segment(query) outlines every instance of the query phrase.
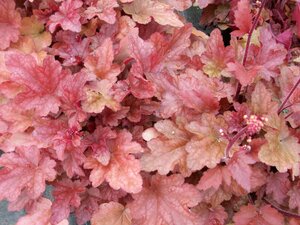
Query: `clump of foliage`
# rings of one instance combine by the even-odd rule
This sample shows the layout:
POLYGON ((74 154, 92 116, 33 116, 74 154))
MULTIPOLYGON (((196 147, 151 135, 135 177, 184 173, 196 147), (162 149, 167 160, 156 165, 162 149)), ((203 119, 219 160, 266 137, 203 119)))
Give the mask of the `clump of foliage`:
POLYGON ((25 209, 27 214, 19 219, 16 225, 66 225, 70 213, 75 213, 78 225, 91 221, 91 225, 233 225, 262 224, 271 225, 300 225, 300 146, 299 142, 300 110, 300 50, 300 3, 292 0, 262 1, 240 0, 62 0, 0 0, 0 148, 3 152, 0 158, 0 200, 8 200, 10 211, 25 209), (217 27, 208 35, 193 28, 179 13, 194 5, 203 9, 200 24, 217 27), (47 184, 53 187, 53 200, 42 197, 47 184), (223 39, 224 31, 230 39, 225 45, 223 39))

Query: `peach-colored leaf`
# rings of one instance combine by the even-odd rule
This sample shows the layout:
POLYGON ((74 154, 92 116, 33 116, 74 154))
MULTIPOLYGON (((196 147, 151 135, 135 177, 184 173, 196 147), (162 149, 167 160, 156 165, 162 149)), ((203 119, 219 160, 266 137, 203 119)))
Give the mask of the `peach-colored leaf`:
POLYGON ((0 22, 1 20, 0 27, 0 34, 1 32, 0 39, 0 50, 3 50, 10 46, 10 43, 18 41, 20 33, 19 28, 20 30, 21 21, 21 17, 19 13, 15 9, 15 1, 4 0, 0 0, 0 22))
POLYGON ((183 26, 183 23, 181 22, 171 6, 161 2, 158 0, 135 0, 135 1, 129 4, 124 4, 123 6, 123 10, 128 14, 132 15, 133 19, 134 20, 139 23, 144 24, 151 22, 151 17, 158 23, 162 25, 170 25, 175 27, 179 27, 183 26))
POLYGON ((181 175, 177 174, 175 175, 167 176, 155 175, 145 181, 143 189, 140 193, 133 195, 134 201, 128 204, 133 220, 133 224, 138 225, 196 225, 198 219, 195 213, 191 212, 189 208, 197 205, 201 201, 201 197, 196 188, 192 185, 184 183, 184 179, 181 175))
POLYGON ((274 132, 270 131, 264 136, 268 142, 262 146, 258 154, 259 159, 266 164, 271 166, 275 166, 279 172, 286 172, 287 170, 292 168, 295 164, 299 163, 299 155, 300 145, 297 138, 292 136, 287 133, 272 131, 274 132))
POLYGON ((201 120, 192 122, 187 125, 186 129, 192 133, 195 134, 191 141, 187 144, 186 149, 188 153, 187 161, 189 169, 195 170, 199 170, 206 166, 212 168, 216 166, 220 161, 224 155, 227 144, 227 141, 220 136, 219 129, 226 129, 227 125, 224 119, 219 116, 217 117, 212 114, 203 114, 201 120))
POLYGON ((221 33, 219 29, 214 29, 211 33, 206 45, 206 50, 201 56, 201 60, 204 64, 203 68, 203 72, 207 74, 210 77, 220 77, 222 72, 226 67, 226 64, 232 61, 233 60, 234 52, 232 46, 229 46, 225 47, 221 33))
POLYGON ((131 217, 129 209, 124 207, 122 204, 115 202, 108 202, 110 203, 105 203, 100 205, 99 210, 93 214, 91 221, 91 225, 130 225, 132 224, 131 219, 131 217))
POLYGON ((140 191, 142 187, 142 179, 140 173, 140 164, 139 160, 135 159, 133 153, 139 153, 143 151, 142 147, 137 143, 132 141, 132 136, 128 131, 124 130, 118 133, 117 137, 109 141, 108 150, 109 158, 105 164, 100 160, 93 156, 88 157, 83 166, 87 169, 93 169, 90 175, 90 179, 94 187, 97 187, 102 184, 105 180, 109 183, 111 187, 117 190, 121 188, 128 192, 135 193, 140 191))
POLYGON ((158 174, 165 175, 172 171, 176 165, 181 165, 180 167, 187 169, 186 164, 186 159, 187 153, 185 149, 185 146, 189 140, 189 134, 184 129, 177 126, 176 124, 169 120, 161 120, 154 125, 156 132, 159 132, 159 136, 148 141, 147 145, 151 152, 144 154, 141 159, 142 169, 149 172, 151 171, 158 170, 158 174))

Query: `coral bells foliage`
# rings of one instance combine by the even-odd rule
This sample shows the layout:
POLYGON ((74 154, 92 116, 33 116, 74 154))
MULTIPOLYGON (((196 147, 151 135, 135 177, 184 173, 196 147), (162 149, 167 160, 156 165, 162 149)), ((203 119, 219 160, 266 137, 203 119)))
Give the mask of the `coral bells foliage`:
POLYGON ((18 220, 17 225, 67 225, 70 214, 74 214, 79 225, 89 222, 93 225, 240 225, 260 224, 269 225, 300 224, 300 132, 300 71, 299 67, 300 3, 296 1, 206 0, 32 0, 23 1, 0 0, 0 201, 6 200, 10 211, 26 210, 26 214, 18 220), (193 5, 202 9, 200 23, 205 27, 214 27, 209 35, 192 27, 180 13, 193 5), (48 186, 52 196, 48 199, 43 195, 48 186))

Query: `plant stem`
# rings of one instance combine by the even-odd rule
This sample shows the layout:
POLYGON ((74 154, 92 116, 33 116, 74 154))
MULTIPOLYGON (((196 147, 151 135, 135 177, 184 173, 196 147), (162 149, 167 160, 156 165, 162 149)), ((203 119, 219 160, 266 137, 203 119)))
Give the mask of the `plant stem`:
POLYGON ((299 84, 300 84, 300 78, 299 78, 295 85, 293 87, 290 91, 289 93, 281 104, 281 105, 278 110, 277 112, 278 116, 282 111, 284 108, 284 107, 288 100, 294 92, 299 84))
POLYGON ((241 137, 242 137, 243 134, 245 134, 248 128, 247 126, 243 128, 231 139, 230 139, 228 144, 225 150, 225 159, 228 159, 229 158, 229 154, 230 150, 236 141, 241 137))
MULTIPOLYGON (((242 65, 245 66, 247 58, 250 45, 251 39, 251 38, 256 27, 261 13, 267 1, 268 0, 263 0, 260 7, 258 12, 255 18, 252 26, 250 31, 249 31, 247 40, 246 44, 245 51, 242 62, 242 65)), ((241 90, 241 85, 239 82, 238 85, 236 93, 235 99, 237 99, 239 94, 241 90)))

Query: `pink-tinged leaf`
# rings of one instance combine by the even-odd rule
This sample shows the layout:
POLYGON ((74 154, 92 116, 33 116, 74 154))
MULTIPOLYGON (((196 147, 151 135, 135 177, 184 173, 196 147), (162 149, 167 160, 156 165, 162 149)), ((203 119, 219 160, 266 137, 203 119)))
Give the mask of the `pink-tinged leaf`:
POLYGON ((231 62, 227 64, 227 70, 232 73, 233 73, 234 77, 239 81, 242 86, 246 86, 252 84, 257 76, 260 68, 255 66, 250 68, 247 68, 238 62, 232 63, 234 62, 231 62))
MULTIPOLYGON (((147 145, 151 152, 143 154, 141 161, 142 169, 149 172, 152 171, 157 170, 159 174, 163 175, 167 175, 170 171, 174 170, 175 166, 179 166, 179 170, 184 174, 184 173, 189 171, 186 165, 186 159, 187 153, 184 146, 188 143, 190 136, 188 132, 178 123, 178 125, 169 120, 162 120, 157 122, 154 126, 158 136, 148 141, 147 145)), ((143 135, 147 136, 147 134, 143 135)))
POLYGON ((214 95, 212 91, 203 83, 201 81, 200 77, 197 77, 190 73, 179 76, 174 77, 166 73, 162 73, 158 83, 160 90, 162 93, 161 101, 162 101, 159 111, 161 117, 166 118, 171 116, 175 113, 181 114, 186 109, 191 109, 198 113, 203 112, 214 112, 219 108, 219 104, 218 100, 214 95))
POLYGON ((145 180, 143 190, 139 193, 133 195, 134 201, 128 204, 133 220, 133 224, 138 225, 183 225, 181 224, 190 225, 196 225, 198 219, 195 213, 191 212, 189 208, 197 205, 201 201, 201 197, 196 188, 192 185, 184 183, 184 178, 180 175, 163 176, 159 175, 153 175, 149 180, 145 180))
POLYGON ((194 171, 199 170, 206 166, 209 168, 214 168, 220 161, 223 157, 227 144, 227 140, 221 138, 219 131, 221 128, 226 129, 227 125, 224 119, 220 116, 215 116, 212 114, 205 113, 207 114, 203 114, 200 121, 194 121, 187 125, 186 128, 189 131, 194 134, 194 136, 191 141, 187 144, 186 149, 188 153, 187 161, 188 167, 194 171))
POLYGON ((108 146, 107 159, 103 161, 101 158, 92 156, 88 157, 83 166, 87 169, 93 169, 90 175, 90 179, 94 187, 98 187, 100 185, 106 180, 112 188, 117 190, 121 188, 126 191, 131 193, 135 193, 140 191, 142 187, 142 179, 140 173, 140 164, 138 160, 131 154, 143 152, 143 150, 139 144, 132 141, 132 135, 128 131, 122 130, 124 131, 119 132, 116 138, 108 141, 108 146))
POLYGON ((256 162, 250 155, 243 151, 237 151, 239 152, 235 152, 233 156, 230 160, 227 166, 228 166, 229 171, 231 172, 231 176, 237 181, 237 183, 247 191, 250 192, 251 186, 251 181, 252 169, 249 165, 253 164, 256 162))
POLYGON ((55 183, 53 193, 54 201, 51 208, 52 214, 50 219, 51 223, 56 224, 62 221, 63 220, 68 218, 71 210, 71 206, 76 208, 80 206, 80 198, 79 194, 83 193, 86 190, 83 184, 78 181, 76 181, 72 182, 72 181, 68 179, 63 180, 55 183))
MULTIPOLYGON (((13 133, 24 132, 28 127, 32 126, 35 116, 34 118, 34 114, 32 111, 26 112, 23 111, 25 110, 20 109, 17 104, 2 104, 0 107, 0 113, 1 129, 0 133, 8 132, 13 133)), ((1 149, 4 150, 6 149, 1 149)))
MULTIPOLYGON (((52 202, 49 200, 45 198, 39 198, 34 204, 31 208, 29 213, 26 215, 20 218, 16 224, 17 225, 51 225, 50 220, 51 212, 51 208, 52 202)), ((58 225, 67 225, 69 224, 67 220, 64 220, 57 224, 58 225)))
POLYGON ((291 209, 295 209, 298 208, 298 213, 300 213, 300 182, 297 182, 299 183, 295 185, 289 190, 288 194, 289 198, 289 206, 291 209))
POLYGON ((204 204, 202 203, 197 206, 193 208, 192 207, 192 211, 198 214, 199 219, 197 224, 202 225, 219 225, 224 224, 226 219, 228 216, 225 210, 222 206, 211 207, 207 204, 204 204))
POLYGON ((32 136, 35 137, 38 141, 43 143, 47 147, 54 148, 53 155, 57 160, 62 161, 61 164, 63 168, 69 177, 71 177, 75 174, 82 176, 84 176, 84 173, 81 167, 85 159, 85 155, 83 153, 85 148, 81 142, 81 135, 79 131, 79 127, 73 126, 69 127, 66 120, 54 120, 44 119, 35 124, 35 129, 32 133, 32 136))
MULTIPOLYGON (((170 67, 174 64, 174 60, 178 59, 179 56, 184 53, 184 51, 191 45, 190 37, 192 33, 192 24, 187 24, 181 28, 175 30, 171 37, 166 37, 158 33, 154 33, 151 37, 151 41, 155 48, 150 57, 151 61, 151 71, 156 72, 154 71, 159 71, 165 67, 170 67)), ((175 67, 176 69, 176 64, 175 67)))
POLYGON ((282 204, 287 197, 287 194, 290 189, 291 185, 291 183, 288 178, 289 174, 287 173, 280 173, 276 172, 278 173, 271 173, 269 177, 267 179, 266 193, 272 196, 272 197, 277 203, 282 204))
POLYGON ((101 203, 104 201, 100 198, 102 197, 100 192, 98 188, 88 188, 85 193, 81 195, 81 202, 79 207, 75 209, 76 223, 77 221, 78 225, 82 225, 91 220, 93 214, 97 211, 99 207, 99 203, 101 203))
POLYGON ((139 23, 144 24, 151 22, 151 18, 152 18, 158 23, 162 25, 170 25, 176 27, 180 27, 184 25, 179 19, 178 17, 171 6, 157 0, 135 0, 135 1, 129 4, 124 4, 123 6, 123 10, 128 14, 132 15, 133 20, 134 20, 139 23))
POLYGON ((0 143, 0 149, 5 152, 11 152, 15 151, 16 148, 21 147, 28 147, 35 146, 41 148, 45 147, 47 146, 43 144, 45 143, 40 142, 32 136, 32 134, 28 132, 16 132, 12 133, 5 133, 5 134, 1 136, 0 143))
POLYGON ((68 116, 69 120, 69 124, 74 125, 78 122, 82 122, 86 119, 86 115, 84 111, 82 109, 80 105, 80 101, 84 100, 85 96, 83 90, 84 85, 87 81, 87 75, 84 73, 80 72, 73 75, 69 74, 66 77, 62 79, 59 85, 58 91, 58 95, 62 104, 61 107, 65 114, 68 116))
POLYGON ((235 31, 232 32, 233 35, 241 36, 249 32, 252 26, 252 17, 250 5, 250 1, 248 0, 240 0, 237 5, 237 9, 234 12, 234 18, 235 16, 234 22, 236 26, 239 30, 235 31))
POLYGON ((262 47, 261 47, 257 56, 255 56, 255 61, 257 66, 261 66, 260 72, 259 72, 261 77, 268 81, 273 77, 277 77, 279 74, 279 66, 283 64, 287 54, 287 50, 285 48, 282 44, 277 43, 271 32, 268 28, 261 28, 260 30, 260 34, 259 39, 261 43, 262 47))
MULTIPOLYGON (((207 190, 210 188, 214 188, 216 191, 220 187, 223 181, 223 176, 225 175, 221 172, 223 171, 222 167, 218 166, 217 166, 214 168, 210 169, 205 172, 204 173, 199 182, 197 186, 198 189, 203 190, 207 190)), ((230 177, 229 178, 230 180, 230 177)))
POLYGON ((132 224, 131 219, 130 211, 127 207, 126 209, 122 204, 115 202, 108 202, 110 203, 105 203, 100 205, 99 210, 92 216, 91 223, 93 225, 130 225, 132 224))
POLYGON ((91 43, 91 39, 87 38, 81 38, 81 36, 77 33, 71 31, 67 31, 61 30, 55 35, 55 41, 53 45, 49 48, 49 52, 53 55, 58 56, 63 59, 63 64, 64 66, 68 66, 77 65, 82 63, 89 53, 89 46, 91 43))
POLYGON ((214 29, 211 33, 209 39, 206 44, 206 50, 201 56, 201 60, 204 64, 203 68, 203 72, 207 74, 210 77, 220 77, 222 72, 226 67, 227 63, 233 61, 234 53, 232 46, 229 46, 225 47, 223 41, 223 39, 221 33, 219 29, 214 29))
POLYGON ((235 214, 233 218, 235 225, 246 225, 255 224, 274 225, 284 225, 284 217, 276 210, 269 205, 266 205, 262 207, 258 210, 257 209, 254 205, 249 205, 241 207, 240 211, 235 214))
POLYGON ((141 72, 150 70, 151 62, 149 62, 149 58, 153 51, 154 51, 155 47, 153 43, 149 41, 145 41, 141 38, 139 36, 138 30, 134 29, 123 39, 122 40, 120 44, 121 45, 121 49, 123 49, 128 52, 129 56, 130 56, 135 59, 137 64, 138 64, 138 68, 141 72))
POLYGON ((11 73, 11 79, 15 82, 23 86, 24 90, 16 96, 15 101, 21 107, 26 110, 35 109, 37 114, 40 116, 47 116, 50 112, 57 113, 61 104, 57 96, 58 86, 61 80, 66 74, 63 70, 59 62, 54 60, 53 57, 49 56, 45 58, 42 65, 38 65, 36 59, 32 56, 19 53, 11 53, 6 56, 6 65, 11 73))
POLYGON ((204 9, 205 8, 210 4, 214 3, 216 1, 214 0, 198 0, 198 4, 200 8, 200 9, 204 9))
POLYGON ((50 16, 48 23, 50 32, 53 33, 58 25, 60 25, 61 26, 63 30, 68 30, 76 32, 80 32, 81 30, 80 15, 79 9, 82 5, 84 3, 80 0, 67 0, 62 2, 59 8, 59 11, 54 14, 50 16))
POLYGON ((113 64, 114 56, 114 52, 112 40, 109 37, 102 42, 100 46, 96 49, 89 55, 85 58, 84 65, 87 69, 90 72, 95 76, 101 79, 110 79, 115 80, 121 71, 120 66, 116 64, 113 64))
POLYGON ((106 182, 105 182, 102 184, 97 188, 100 192, 101 199, 107 202, 113 201, 117 202, 121 199, 127 195, 127 194, 128 193, 121 189, 117 190, 116 190, 110 187, 108 183, 106 182))
POLYGON ((39 149, 35 147, 25 148, 18 148, 15 152, 3 154, 0 159, 0 166, 3 167, 0 171, 0 199, 2 200, 6 198, 7 200, 12 201, 16 200, 21 193, 21 191, 26 190, 31 199, 36 199, 45 191, 46 181, 53 181, 56 176, 56 172, 54 168, 56 164, 54 160, 52 160, 48 157, 42 156, 39 149))
POLYGON ((192 5, 192 0, 160 0, 160 1, 165 3, 173 7, 177 10, 179 11, 183 11, 191 7, 192 5))
POLYGON ((3 50, 9 47, 11 42, 17 42, 19 38, 20 32, 19 30, 21 25, 21 17, 19 13, 15 9, 15 1, 1 0, 0 1, 0 22, 1 20, 0 27, 0 34, 1 32, 0 41, 0 50, 3 50))
POLYGON ((287 50, 289 50, 291 48, 292 42, 293 32, 291 28, 288 29, 276 36, 276 40, 280 43, 284 45, 287 50))
POLYGON ((84 13, 86 15, 87 19, 91 19, 96 16, 101 20, 102 20, 110 24, 114 24, 116 20, 116 13, 114 9, 115 8, 119 6, 117 1, 115 0, 98 0, 96 4, 89 7, 87 9, 84 13))
POLYGON ((137 64, 135 64, 131 69, 129 74, 128 77, 128 81, 130 86, 130 90, 133 95, 134 96, 139 99, 151 98, 152 97, 155 95, 155 87, 153 83, 143 77, 142 72, 137 66, 137 64))

